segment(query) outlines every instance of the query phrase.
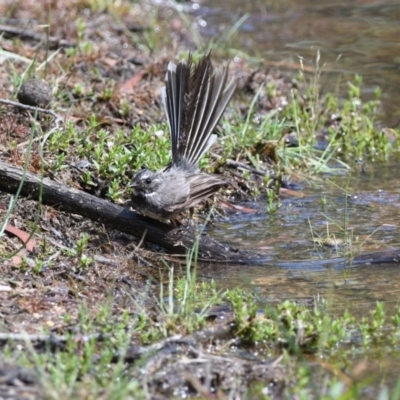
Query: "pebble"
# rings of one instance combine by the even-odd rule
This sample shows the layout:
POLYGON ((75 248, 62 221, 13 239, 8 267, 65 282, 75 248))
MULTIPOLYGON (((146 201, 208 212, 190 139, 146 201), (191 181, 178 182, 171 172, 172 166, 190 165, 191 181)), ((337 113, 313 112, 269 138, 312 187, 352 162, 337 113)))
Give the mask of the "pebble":
POLYGON ((47 107, 50 103, 52 96, 51 88, 47 83, 39 79, 31 79, 23 82, 17 95, 19 102, 23 104, 38 107, 47 107))

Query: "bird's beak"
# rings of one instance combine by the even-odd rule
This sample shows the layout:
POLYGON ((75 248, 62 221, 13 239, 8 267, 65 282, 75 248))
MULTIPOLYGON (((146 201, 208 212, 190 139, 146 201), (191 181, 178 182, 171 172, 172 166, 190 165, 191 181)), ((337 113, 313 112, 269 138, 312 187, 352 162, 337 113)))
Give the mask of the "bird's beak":
POLYGON ((138 183, 134 181, 132 181, 132 183, 128 186, 133 189, 132 190, 133 195, 137 196, 138 194, 138 192, 136 188, 140 185, 136 184, 138 183))

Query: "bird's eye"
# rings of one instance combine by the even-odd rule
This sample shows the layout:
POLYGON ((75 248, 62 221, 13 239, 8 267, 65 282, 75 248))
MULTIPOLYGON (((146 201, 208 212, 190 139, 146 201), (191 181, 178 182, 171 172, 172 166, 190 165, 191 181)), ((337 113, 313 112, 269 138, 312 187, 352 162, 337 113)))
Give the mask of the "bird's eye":
POLYGON ((147 178, 145 181, 145 183, 149 185, 149 183, 150 185, 152 181, 151 178, 147 178))

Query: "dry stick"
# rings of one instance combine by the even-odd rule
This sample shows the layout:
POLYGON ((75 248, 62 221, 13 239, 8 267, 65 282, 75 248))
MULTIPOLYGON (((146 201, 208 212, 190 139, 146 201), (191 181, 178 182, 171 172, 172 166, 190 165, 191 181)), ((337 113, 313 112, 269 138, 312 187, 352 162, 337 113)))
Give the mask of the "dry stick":
POLYGON ((50 36, 48 38, 46 35, 27 30, 5 25, 0 25, 0 33, 2 32, 9 36, 17 36, 23 39, 28 39, 38 41, 47 41, 53 45, 60 47, 72 47, 76 46, 76 43, 62 39, 58 37, 54 37, 50 36))
MULTIPOLYGON (((67 336, 63 336, 50 334, 39 334, 17 333, 0 333, 0 342, 8 341, 12 341, 21 342, 19 341, 28 342, 40 342, 45 343, 49 342, 60 343, 66 343, 70 338, 67 336)), ((99 333, 89 335, 84 335, 76 336, 76 340, 77 339, 84 341, 92 340, 93 339, 98 340, 102 340, 105 336, 99 333)))
POLYGON ((1 103, 23 109, 35 112, 36 111, 40 113, 43 113, 51 115, 56 118, 56 122, 58 120, 62 122, 63 120, 61 116, 60 116, 54 111, 50 109, 46 109, 38 107, 27 105, 17 102, 9 100, 4 99, 0 99, 0 103, 1 103))
POLYGON ((213 239, 203 232, 197 232, 194 226, 176 228, 172 226, 140 215, 130 210, 77 189, 68 187, 61 184, 28 172, 24 175, 22 170, 0 161, 0 190, 9 193, 14 194, 21 180, 25 180, 20 194, 38 201, 41 185, 43 203, 54 207, 60 210, 84 216, 113 228, 140 238, 147 229, 146 241, 159 245, 177 254, 183 254, 194 246, 197 240, 199 241, 199 258, 203 260, 236 263, 244 263, 267 262, 271 258, 265 255, 260 255, 232 248, 213 239))
POLYGON ((140 240, 136 246, 134 251, 136 252, 142 245, 144 243, 147 231, 147 229, 144 230, 146 231, 144 231, 142 236, 140 240))

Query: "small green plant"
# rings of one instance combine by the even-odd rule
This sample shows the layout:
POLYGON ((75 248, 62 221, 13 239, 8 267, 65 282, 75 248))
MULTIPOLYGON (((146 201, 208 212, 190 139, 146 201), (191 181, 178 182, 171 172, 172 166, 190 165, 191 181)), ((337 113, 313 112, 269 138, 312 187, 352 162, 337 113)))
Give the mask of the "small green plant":
POLYGON ((121 186, 120 181, 119 179, 113 179, 110 184, 108 192, 110 199, 112 199, 114 201, 120 199, 125 192, 124 190, 121 190, 121 186))
POLYGON ((89 55, 93 53, 94 52, 94 48, 92 43, 89 41, 85 41, 80 44, 80 49, 84 54, 89 55))
POLYGON ((79 270, 83 270, 83 271, 88 269, 93 263, 93 259, 92 258, 87 256, 88 255, 83 254, 80 258, 78 268, 79 270))
POLYGON ((78 98, 83 97, 85 94, 85 88, 81 83, 77 83, 74 87, 72 91, 73 95, 78 98))
POLYGON ((131 108, 131 104, 126 100, 128 99, 121 99, 120 104, 120 106, 119 111, 122 116, 122 117, 126 117, 130 114, 131 108))
POLYGON ((278 201, 277 200, 277 196, 274 190, 267 190, 267 210, 270 215, 275 214, 282 204, 278 201))
POLYGON ((45 264, 43 260, 35 259, 35 263, 33 268, 33 272, 36 274, 37 274, 41 273, 45 264))
POLYGON ((67 163, 66 162, 66 155, 65 153, 62 153, 58 154, 53 162, 52 161, 51 167, 50 167, 53 172, 54 173, 58 172, 68 167, 67 163))
POLYGON ((79 42, 80 42, 85 39, 84 38, 86 29, 86 24, 83 18, 78 18, 75 23, 76 27, 77 37, 79 42))
POLYGON ((83 234, 81 238, 76 242, 76 253, 78 257, 80 257, 84 254, 83 253, 87 246, 90 236, 87 234, 83 234))
POLYGON ((99 99, 103 101, 108 101, 113 98, 115 90, 115 86, 113 83, 109 83, 104 89, 102 93, 99 95, 99 99))

